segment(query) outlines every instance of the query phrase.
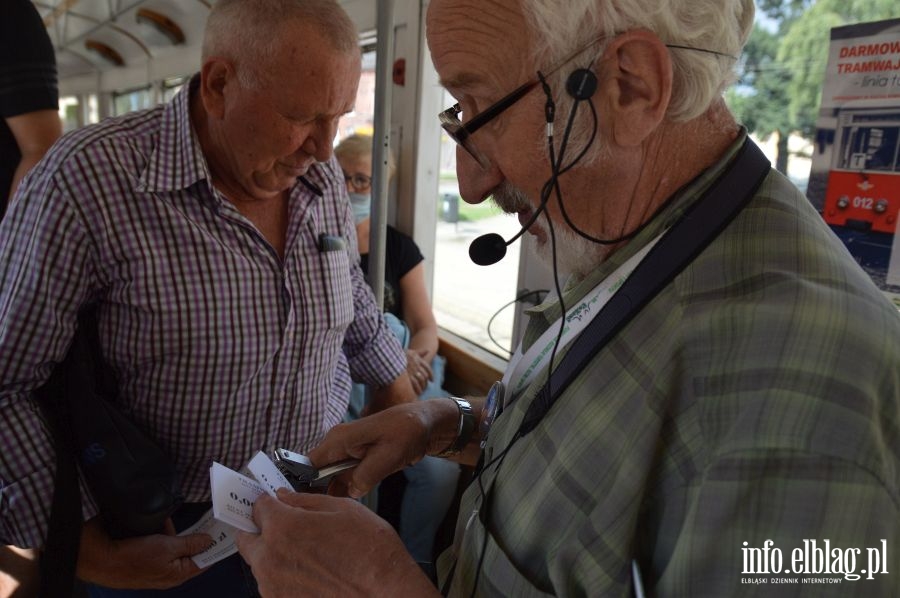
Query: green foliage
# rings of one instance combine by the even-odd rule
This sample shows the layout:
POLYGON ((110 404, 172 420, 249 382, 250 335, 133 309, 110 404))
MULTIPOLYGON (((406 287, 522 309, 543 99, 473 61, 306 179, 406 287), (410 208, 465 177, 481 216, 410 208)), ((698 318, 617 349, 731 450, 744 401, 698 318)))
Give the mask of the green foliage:
POLYGON ((745 50, 743 66, 738 86, 727 93, 726 99, 740 121, 753 131, 764 137, 777 132, 782 138, 795 131, 810 137, 814 132, 827 60, 831 28, 848 24, 900 17, 900 2, 896 0, 757 0, 758 10, 774 21, 777 29, 774 33, 756 25, 745 50))
POLYGON ((829 6, 835 12, 844 16, 848 22, 856 22, 873 21, 900 17, 900 5, 894 0, 819 0, 819 3, 829 6))
POLYGON ((745 49, 743 74, 740 80, 740 87, 730 90, 726 97, 729 104, 738 118, 748 129, 766 137, 773 133, 790 129, 790 123, 787 115, 783 108, 787 103, 785 84, 788 73, 774 60, 778 45, 778 37, 757 24, 745 49))
POLYGON ((757 0, 757 10, 765 14, 770 18, 780 23, 789 22, 796 18, 805 11, 814 0, 757 0))
POLYGON ((779 45, 776 58, 790 74, 787 79, 785 92, 788 98, 787 114, 791 129, 808 137, 814 134, 826 66, 830 41, 829 33, 831 28, 847 24, 842 17, 825 8, 826 2, 819 0, 799 19, 793 23, 779 45))

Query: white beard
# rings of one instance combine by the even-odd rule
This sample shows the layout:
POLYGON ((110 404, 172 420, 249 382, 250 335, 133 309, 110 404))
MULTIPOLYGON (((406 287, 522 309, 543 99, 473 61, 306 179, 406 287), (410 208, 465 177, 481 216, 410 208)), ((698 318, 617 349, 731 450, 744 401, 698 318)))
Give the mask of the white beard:
MULTIPOLYGON (((607 246, 598 244, 579 235, 566 224, 554 222, 554 232, 556 239, 556 268, 565 277, 572 275, 582 278, 599 266, 606 259, 611 249, 607 246)), ((531 210, 535 209, 525 194, 505 181, 492 192, 493 201, 505 212, 514 214, 522 210, 531 210)), ((539 258, 552 268, 553 264, 553 254, 546 217, 543 213, 530 227, 544 232, 537 237, 537 251, 539 258)))
MULTIPOLYGON (((565 224, 561 225, 554 223, 554 232, 556 239, 556 267, 563 277, 573 276, 582 279, 598 267, 608 256, 610 248, 596 243, 579 235, 565 224)), ((553 268, 553 254, 550 240, 537 243, 537 253, 540 259, 553 268)), ((548 233, 546 239, 550 238, 548 233)))

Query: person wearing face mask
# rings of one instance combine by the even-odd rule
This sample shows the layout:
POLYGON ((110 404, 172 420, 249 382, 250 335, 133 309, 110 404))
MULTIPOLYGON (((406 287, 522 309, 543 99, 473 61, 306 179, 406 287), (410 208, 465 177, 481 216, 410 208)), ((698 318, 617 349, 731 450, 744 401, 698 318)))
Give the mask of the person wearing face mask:
MULTIPOLYGON (((408 374, 414 390, 421 399, 446 396, 447 392, 442 389, 444 359, 437 354, 438 344, 437 327, 424 281, 424 258, 413 239, 388 224, 386 239, 384 302, 385 318, 406 349, 408 374)), ((399 509, 399 531, 408 551, 430 573, 435 534, 453 498, 459 474, 458 464, 440 459, 428 457, 401 472, 406 483, 399 509)), ((358 134, 345 138, 335 149, 335 154, 342 169, 355 219, 361 265, 364 272, 368 272, 371 203, 372 137, 358 134)), ((348 411, 348 419, 355 419, 366 413, 364 385, 355 383, 348 411)), ((383 495, 379 507, 382 514, 390 514, 392 507, 383 495)), ((388 156, 388 177, 392 178, 395 168, 393 155, 388 156)))
POLYGON ((345 179, 348 189, 348 194, 358 231, 362 228, 368 236, 368 223, 371 212, 371 176, 358 172, 351 175, 345 174, 345 179), (366 190, 365 193, 357 190, 366 190), (359 225, 366 223, 363 227, 359 225))

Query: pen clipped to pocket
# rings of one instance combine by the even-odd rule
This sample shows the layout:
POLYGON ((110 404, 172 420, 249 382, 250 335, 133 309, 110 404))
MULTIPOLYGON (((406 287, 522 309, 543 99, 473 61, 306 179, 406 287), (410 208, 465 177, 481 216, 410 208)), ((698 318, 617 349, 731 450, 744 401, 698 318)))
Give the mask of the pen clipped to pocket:
POLYGON ((345 251, 347 247, 347 242, 342 236, 332 235, 323 233, 319 235, 319 252, 341 251, 345 251))

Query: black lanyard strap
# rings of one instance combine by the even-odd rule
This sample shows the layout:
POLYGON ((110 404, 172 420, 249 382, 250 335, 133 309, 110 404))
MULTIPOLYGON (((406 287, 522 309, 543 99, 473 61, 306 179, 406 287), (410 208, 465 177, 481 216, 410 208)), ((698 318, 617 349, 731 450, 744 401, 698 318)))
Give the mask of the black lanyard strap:
POLYGON ((662 289, 667 285, 720 234, 750 200, 770 171, 771 165, 756 144, 748 137, 725 172, 664 235, 590 324, 572 343, 571 348, 554 370, 527 410, 517 434, 519 438, 533 430, 552 407, 556 400, 596 354, 662 289))

